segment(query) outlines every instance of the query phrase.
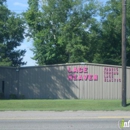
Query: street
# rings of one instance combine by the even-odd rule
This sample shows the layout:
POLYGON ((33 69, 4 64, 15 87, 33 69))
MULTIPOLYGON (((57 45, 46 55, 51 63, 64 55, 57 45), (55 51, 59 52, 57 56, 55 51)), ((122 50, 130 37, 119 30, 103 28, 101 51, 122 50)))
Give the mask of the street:
MULTIPOLYGON (((124 117, 125 121, 128 121, 130 119, 129 112, 120 112, 122 111, 116 112, 95 112, 83 111, 71 112, 73 111, 67 112, 47 112, 43 111, 38 112, 34 111, 23 111, 17 112, 13 111, 11 112, 0 112, 0 130, 118 130, 120 129, 119 124, 120 126, 120 122, 124 117)), ((124 128, 124 130, 130 129, 130 127, 128 128, 124 128)))

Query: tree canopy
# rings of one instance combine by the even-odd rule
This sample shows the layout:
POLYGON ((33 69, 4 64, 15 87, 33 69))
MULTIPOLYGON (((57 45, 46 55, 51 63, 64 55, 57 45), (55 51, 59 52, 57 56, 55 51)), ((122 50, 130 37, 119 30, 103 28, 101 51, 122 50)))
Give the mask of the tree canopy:
POLYGON ((95 44, 96 40, 97 39, 93 40, 96 35, 95 31, 97 27, 96 28, 97 23, 95 18, 93 17, 96 13, 98 7, 94 4, 96 0, 90 0, 86 3, 82 0, 65 0, 67 1, 55 0, 43 1, 39 9, 39 1, 37 0, 29 0, 28 3, 29 4, 29 8, 25 14, 25 16, 27 23, 29 27, 30 36, 33 38, 34 42, 34 48, 33 50, 34 54, 34 58, 37 62, 39 65, 48 64, 64 63, 69 62, 88 62, 93 60, 93 56, 94 54, 92 50, 94 46, 96 52, 95 44))
MULTIPOLYGON (((0 64, 15 66, 26 64, 22 61, 26 50, 17 50, 16 48, 20 45, 24 38, 24 26, 26 23, 27 31, 26 36, 33 39, 33 50, 34 55, 33 59, 37 62, 38 65, 51 64, 65 63, 76 62, 89 62, 107 64, 112 64, 121 65, 121 47, 122 11, 122 0, 108 0, 103 6, 100 2, 100 0, 37 0, 28 0, 28 4, 29 6, 26 12, 23 13, 24 18, 13 13, 8 9, 5 5, 6 0, 0 0, 0 64)), ((130 1, 127 1, 127 22, 126 26, 127 32, 126 31, 127 43, 127 65, 130 65, 130 35, 129 37, 130 29, 130 1)))
MULTIPOLYGON (((100 12, 101 20, 101 39, 99 51, 100 59, 99 57, 99 62, 107 64, 114 64, 121 65, 121 57, 122 37, 121 39, 122 31, 122 0, 108 0, 105 6, 101 8, 100 12)), ((129 37, 130 27, 130 21, 129 16, 130 18, 129 12, 130 2, 128 2, 127 5, 127 22, 126 26, 127 30, 127 65, 130 65, 130 57, 129 59, 130 51, 130 41, 129 37)))
POLYGON ((24 37, 24 25, 25 21, 23 21, 22 17, 12 12, 8 9, 4 3, 7 0, 0 0, 0 66, 18 66, 26 64, 26 63, 22 61, 23 59, 23 57, 26 51, 24 50, 20 50, 16 48, 19 46, 20 46, 22 41, 23 41, 24 37))

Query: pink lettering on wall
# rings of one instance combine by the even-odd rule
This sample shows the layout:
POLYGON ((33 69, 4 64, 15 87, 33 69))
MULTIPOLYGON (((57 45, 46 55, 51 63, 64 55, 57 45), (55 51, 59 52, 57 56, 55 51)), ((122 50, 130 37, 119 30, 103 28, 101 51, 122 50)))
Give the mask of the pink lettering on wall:
POLYGON ((68 75, 68 79, 71 80, 73 80, 73 76, 72 75, 68 75))
POLYGON ((88 79, 88 75, 84 75, 84 80, 87 80, 88 79))
POLYGON ((93 79, 93 75, 89 75, 88 77, 89 81, 92 81, 93 79))
POLYGON ((104 70, 104 82, 121 82, 121 80, 122 79, 118 78, 119 72, 117 67, 105 67, 104 70))
POLYGON ((71 68, 69 67, 67 67, 67 71, 70 73, 71 72, 71 68))
POLYGON ((82 80, 87 81, 98 81, 98 75, 96 74, 88 74, 88 68, 89 67, 85 66, 76 67, 78 66, 73 66, 71 67, 67 67, 67 70, 69 74, 68 76, 68 80, 73 81, 84 81, 82 80))
POLYGON ((79 67, 75 67, 71 68, 72 67, 67 67, 67 69, 68 73, 72 73, 70 72, 77 73, 88 73, 88 68, 86 67, 81 67, 83 66, 79 67))
POLYGON ((79 75, 73 74, 75 75, 71 74, 73 75, 68 75, 68 80, 72 81, 72 80, 76 81, 79 80, 77 81, 83 80, 85 80, 88 81, 86 80, 91 81, 97 81, 98 79, 98 75, 79 75))
POLYGON ((78 78, 78 80, 83 80, 83 79, 82 75, 79 75, 78 78))
POLYGON ((97 81, 98 79, 98 75, 94 75, 94 80, 97 81))
POLYGON ((77 67, 74 67, 73 72, 75 73, 79 72, 78 71, 77 67))
POLYGON ((88 73, 88 68, 86 67, 84 67, 84 73, 88 73))
POLYGON ((75 74, 74 73, 73 78, 76 82, 77 78, 77 75, 75 74))
POLYGON ((83 73, 83 68, 81 67, 78 68, 79 72, 79 73, 83 73))

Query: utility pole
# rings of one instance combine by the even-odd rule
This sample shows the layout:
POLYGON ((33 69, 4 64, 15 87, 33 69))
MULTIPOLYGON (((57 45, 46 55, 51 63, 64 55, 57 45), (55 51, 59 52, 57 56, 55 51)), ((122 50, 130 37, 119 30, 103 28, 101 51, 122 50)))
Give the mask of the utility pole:
POLYGON ((126 107, 126 0, 122 0, 122 106, 125 107, 126 107))

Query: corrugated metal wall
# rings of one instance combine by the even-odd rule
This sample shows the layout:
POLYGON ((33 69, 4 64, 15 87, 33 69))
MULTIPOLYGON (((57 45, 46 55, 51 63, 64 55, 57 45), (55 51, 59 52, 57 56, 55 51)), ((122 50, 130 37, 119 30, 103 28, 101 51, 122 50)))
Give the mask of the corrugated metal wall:
POLYGON ((0 94, 2 91, 2 82, 4 82, 4 89, 3 87, 4 91, 5 98, 9 98, 10 93, 11 94, 15 94, 18 95, 18 73, 16 73, 16 68, 6 67, 0 67, 0 94))
MULTIPOLYGON (((121 87, 122 83, 121 78, 122 76, 121 67, 119 66, 101 65, 97 64, 65 64, 61 65, 42 66, 36 67, 38 66, 32 67, 25 67, 19 68, 19 71, 16 71, 16 68, 0 68, 0 82, 4 80, 5 82, 5 94, 7 98, 11 93, 17 94, 17 96, 22 95, 22 94, 27 98, 32 98, 37 99, 35 98, 48 99, 73 99, 71 98, 78 99, 121 99, 121 87)), ((127 98, 130 99, 130 68, 127 68, 127 98)), ((1 85, 0 87, 0 92, 1 90, 1 85)))

